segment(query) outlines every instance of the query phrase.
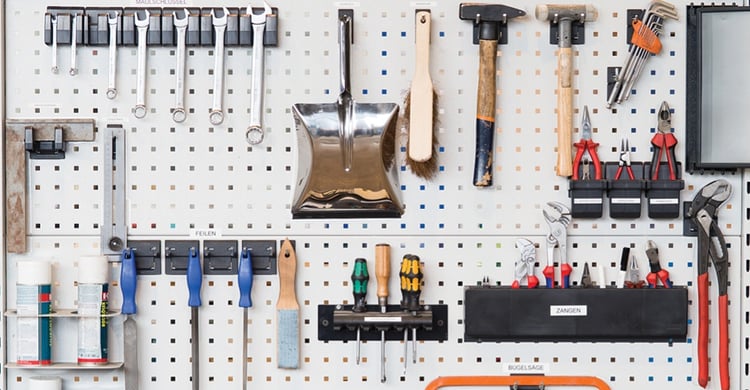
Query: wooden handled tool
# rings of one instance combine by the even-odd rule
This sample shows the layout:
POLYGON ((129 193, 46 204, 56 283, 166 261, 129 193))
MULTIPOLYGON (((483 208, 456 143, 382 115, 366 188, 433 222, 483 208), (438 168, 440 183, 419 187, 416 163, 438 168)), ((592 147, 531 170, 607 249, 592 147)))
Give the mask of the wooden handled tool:
POLYGON ((556 173, 559 176, 568 177, 572 175, 572 138, 573 116, 573 52, 572 47, 573 39, 572 22, 576 21, 582 23, 596 20, 598 16, 596 9, 592 5, 576 4, 543 4, 537 6, 535 10, 536 18, 541 21, 548 21, 558 25, 558 79, 557 92, 558 96, 557 107, 557 129, 558 143, 556 173))
POLYGON ((408 157, 417 162, 424 162, 432 158, 433 146, 433 83, 429 71, 431 16, 429 11, 418 11, 416 17, 416 26, 415 30, 416 36, 415 73, 411 83, 410 94, 408 157))
POLYGON ((295 286, 297 261, 295 251, 289 239, 285 239, 281 246, 278 258, 279 290, 279 295, 277 303, 277 352, 278 368, 284 368, 295 369, 299 367, 299 312, 300 308, 297 300, 295 286))
POLYGON ((492 186, 493 163, 496 83, 496 68, 497 46, 502 34, 502 29, 509 19, 526 15, 523 10, 496 4, 461 3, 459 13, 459 17, 464 20, 470 20, 474 22, 474 42, 480 45, 479 76, 477 91, 476 144, 473 184, 478 187, 492 186))

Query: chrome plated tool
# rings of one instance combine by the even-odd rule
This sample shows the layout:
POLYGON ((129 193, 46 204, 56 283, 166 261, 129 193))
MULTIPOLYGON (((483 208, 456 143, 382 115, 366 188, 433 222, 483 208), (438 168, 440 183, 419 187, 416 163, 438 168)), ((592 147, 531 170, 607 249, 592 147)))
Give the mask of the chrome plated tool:
POLYGON ((251 17, 251 21, 253 28, 253 55, 251 94, 250 117, 250 126, 248 126, 246 133, 246 139, 249 144, 254 145, 261 143, 264 137, 264 130, 262 126, 262 116, 264 92, 263 84, 264 78, 264 35, 267 17, 273 14, 272 8, 264 1, 264 9, 260 14, 253 13, 252 7, 248 5, 247 12, 251 17))
POLYGON ((176 101, 175 106, 172 110, 172 117, 174 122, 181 123, 185 121, 186 117, 186 112, 184 106, 184 97, 186 58, 185 54, 186 50, 186 32, 188 24, 188 19, 190 15, 188 10, 184 8, 184 17, 180 18, 178 10, 174 12, 173 17, 175 30, 177 31, 177 46, 176 55, 177 59, 176 72, 176 87, 175 91, 176 101))
POLYGON ((215 9, 211 10, 212 21, 215 34, 214 63, 214 74, 213 97, 213 102, 209 117, 209 120, 212 125, 220 125, 224 119, 223 105, 224 63, 224 37, 227 24, 227 17, 229 13, 228 9, 224 6, 222 16, 218 17, 216 15, 215 9))
POLYGON ((138 44, 137 49, 137 72, 136 77, 137 81, 136 88, 136 104, 133 110, 134 116, 139 119, 145 117, 147 110, 145 102, 146 100, 146 81, 147 45, 147 32, 149 28, 150 18, 150 12, 146 9, 144 9, 145 16, 144 20, 139 18, 139 12, 135 12, 134 19, 134 23, 137 29, 138 44))
POLYGON ((109 38, 108 67, 109 75, 108 88, 105 96, 109 99, 113 99, 117 96, 116 81, 116 69, 117 47, 117 29, 119 14, 116 10, 107 15, 108 19, 109 33, 109 38))

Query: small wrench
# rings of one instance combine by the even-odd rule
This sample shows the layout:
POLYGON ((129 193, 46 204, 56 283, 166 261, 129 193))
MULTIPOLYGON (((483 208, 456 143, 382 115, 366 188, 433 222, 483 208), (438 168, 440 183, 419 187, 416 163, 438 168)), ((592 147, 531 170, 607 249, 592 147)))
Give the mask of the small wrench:
POLYGON ((222 17, 217 17, 215 13, 215 9, 211 10, 212 21, 215 32, 215 40, 214 59, 215 57, 214 72, 213 103, 209 118, 211 124, 218 125, 222 123, 224 119, 224 114, 222 110, 223 87, 224 75, 224 35, 227 23, 228 9, 224 6, 222 17))
POLYGON ((77 34, 77 16, 79 16, 75 13, 71 15, 72 19, 71 26, 71 47, 70 68, 69 72, 71 76, 75 76, 78 72, 76 64, 77 34))
POLYGON ((185 15, 182 19, 178 17, 178 12, 175 11, 173 15, 173 23, 177 33, 177 50, 176 55, 177 57, 176 88, 175 92, 176 96, 176 102, 175 107, 172 111, 172 117, 174 122, 181 123, 186 120, 186 112, 184 106, 184 85, 186 62, 185 55, 186 35, 186 31, 190 14, 188 10, 184 9, 185 15))
POLYGON ((57 26, 58 22, 57 19, 57 15, 50 15, 50 17, 52 28, 52 72, 56 74, 59 72, 59 69, 57 61, 57 26))
POLYGON ((272 8, 264 1, 264 10, 258 14, 253 13, 252 6, 247 6, 247 14, 251 15, 251 21, 253 28, 253 63, 252 72, 250 125, 247 129, 246 134, 246 139, 249 144, 254 145, 261 143, 264 137, 264 132, 262 125, 263 93, 264 69, 264 33, 267 17, 273 14, 272 8))
POLYGON ((113 14, 108 13, 109 37, 109 82, 106 94, 108 99, 113 99, 117 96, 116 81, 116 60, 117 36, 118 12, 114 10, 113 14))
POLYGON ((133 110, 134 116, 139 119, 145 117, 147 111, 145 103, 146 87, 146 80, 147 40, 147 33, 150 21, 150 12, 144 8, 145 15, 145 19, 139 19, 139 13, 135 11, 134 19, 134 23, 137 28, 138 37, 137 56, 137 74, 136 97, 136 104, 133 110))

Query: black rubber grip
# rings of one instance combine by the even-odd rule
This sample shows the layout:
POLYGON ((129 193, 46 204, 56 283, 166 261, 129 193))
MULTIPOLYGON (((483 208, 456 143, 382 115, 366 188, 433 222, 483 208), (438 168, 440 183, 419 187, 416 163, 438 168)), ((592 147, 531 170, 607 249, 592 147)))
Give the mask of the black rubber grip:
POLYGON ((474 178, 473 182, 475 186, 480 187, 492 186, 492 163, 494 139, 494 121, 490 121, 482 119, 476 119, 476 146, 474 172, 474 178))

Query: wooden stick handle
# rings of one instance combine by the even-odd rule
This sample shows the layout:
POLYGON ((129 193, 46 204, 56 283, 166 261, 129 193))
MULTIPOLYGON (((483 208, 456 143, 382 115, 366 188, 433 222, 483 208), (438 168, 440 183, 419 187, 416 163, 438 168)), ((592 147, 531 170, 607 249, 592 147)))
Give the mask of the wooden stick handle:
POLYGON ((279 295, 277 303, 277 309, 299 309, 299 306, 296 295, 296 276, 297 260, 295 251, 289 239, 285 239, 281 246, 277 261, 278 265, 279 285, 279 295))
POLYGON ((391 262, 390 245, 386 244, 377 244, 375 250, 375 270, 377 282, 377 294, 378 298, 383 298, 387 299, 389 292, 388 286, 391 270, 391 262))
POLYGON ((558 176, 568 177, 572 175, 572 133, 573 117, 572 58, 572 48, 559 48, 558 77, 558 99, 557 116, 558 154, 556 172, 558 176))
POLYGON ((494 139, 495 103, 496 89, 496 62, 497 40, 479 40, 480 52, 479 76, 477 92, 476 142, 473 185, 480 187, 492 186, 494 139))
POLYGON ((416 24, 415 31, 416 37, 415 60, 415 72, 410 91, 410 108, 408 154, 411 159, 418 162, 424 162, 432 158, 433 140, 433 85, 429 71, 431 16, 429 11, 419 11, 416 16, 416 24))

